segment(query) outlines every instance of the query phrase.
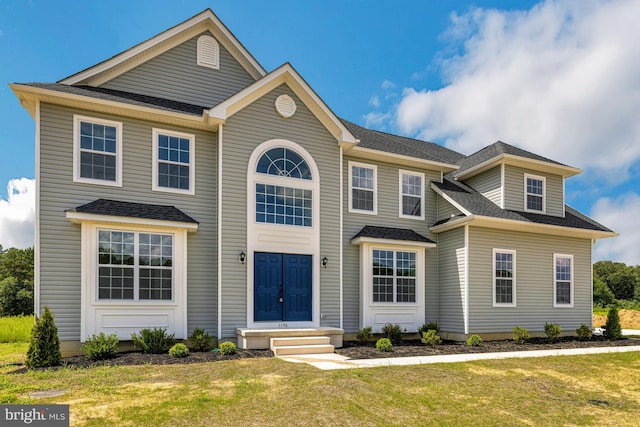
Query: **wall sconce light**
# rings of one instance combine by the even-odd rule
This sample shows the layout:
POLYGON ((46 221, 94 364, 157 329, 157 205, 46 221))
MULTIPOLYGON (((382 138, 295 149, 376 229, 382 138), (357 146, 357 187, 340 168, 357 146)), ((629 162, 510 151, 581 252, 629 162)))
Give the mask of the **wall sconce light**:
POLYGON ((238 259, 241 264, 245 264, 246 258, 246 254, 243 250, 239 255, 238 259))
POLYGON ((326 256, 322 258, 322 265, 326 270, 327 266, 328 260, 326 256))

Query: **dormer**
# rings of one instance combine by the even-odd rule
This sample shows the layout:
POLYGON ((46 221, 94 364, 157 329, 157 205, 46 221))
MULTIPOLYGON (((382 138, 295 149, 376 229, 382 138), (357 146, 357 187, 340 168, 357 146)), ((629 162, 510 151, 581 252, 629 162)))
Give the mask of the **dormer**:
POLYGON ((564 179, 579 174, 581 170, 540 156, 499 141, 467 157, 459 162, 460 169, 452 174, 453 178, 466 184, 482 194, 488 199, 501 208, 507 210, 564 217, 565 213, 564 192, 564 179))

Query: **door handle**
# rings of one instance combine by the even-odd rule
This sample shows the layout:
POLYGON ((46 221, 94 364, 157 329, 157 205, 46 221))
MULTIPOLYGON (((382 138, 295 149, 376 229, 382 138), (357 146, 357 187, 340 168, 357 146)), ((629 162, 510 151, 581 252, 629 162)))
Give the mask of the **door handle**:
POLYGON ((283 303, 283 290, 284 289, 280 288, 279 293, 279 303, 283 303))

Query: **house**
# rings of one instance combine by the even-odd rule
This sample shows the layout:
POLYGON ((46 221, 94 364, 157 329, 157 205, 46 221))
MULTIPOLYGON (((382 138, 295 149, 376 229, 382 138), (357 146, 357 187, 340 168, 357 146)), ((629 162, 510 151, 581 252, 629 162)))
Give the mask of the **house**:
POLYGON ((36 310, 49 306, 55 314, 63 349, 71 351, 93 333, 117 333, 123 340, 143 327, 162 327, 185 339, 195 326, 245 347, 267 347, 270 337, 322 334, 339 346, 344 336, 371 325, 376 333, 385 323, 398 323, 410 333, 426 322, 437 320, 445 337, 459 339, 478 333, 486 339, 505 337, 517 325, 539 333, 545 322, 558 322, 566 332, 592 320, 592 243, 615 233, 565 204, 565 179, 582 171, 498 141, 469 157, 432 143, 363 128, 336 116, 288 62, 268 73, 209 9, 103 62, 54 83, 17 83, 9 85, 35 121, 37 162, 36 279, 36 310))

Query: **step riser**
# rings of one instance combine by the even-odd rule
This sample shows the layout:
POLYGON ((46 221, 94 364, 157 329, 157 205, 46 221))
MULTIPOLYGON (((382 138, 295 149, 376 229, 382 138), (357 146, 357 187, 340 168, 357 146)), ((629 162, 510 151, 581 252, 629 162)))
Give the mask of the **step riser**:
POLYGON ((324 344, 322 345, 296 346, 275 347, 271 348, 275 356, 291 355, 310 354, 315 354, 334 353, 335 347, 329 344, 324 344))
POLYGON ((330 337, 287 337, 283 338, 270 338, 270 347, 292 346, 301 345, 315 345, 330 344, 331 342, 330 337))

